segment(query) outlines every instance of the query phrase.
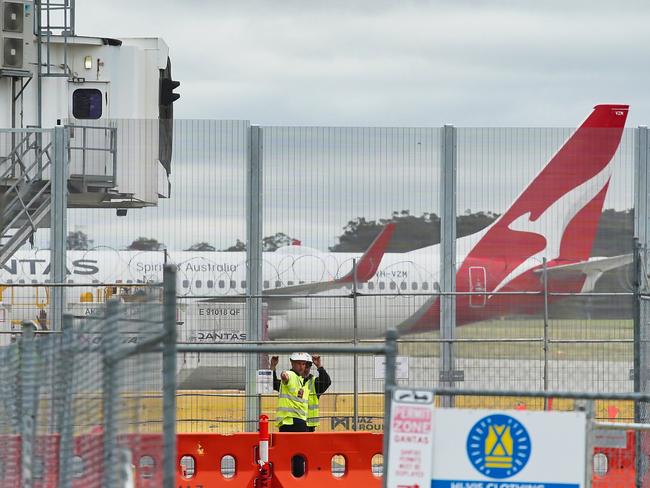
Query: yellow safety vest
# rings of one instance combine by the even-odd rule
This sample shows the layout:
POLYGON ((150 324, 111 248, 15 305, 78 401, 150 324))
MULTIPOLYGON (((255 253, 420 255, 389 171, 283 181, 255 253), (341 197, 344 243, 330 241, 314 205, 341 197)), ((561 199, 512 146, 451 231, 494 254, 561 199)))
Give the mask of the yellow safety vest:
POLYGON ((309 389, 307 385, 303 385, 303 379, 290 369, 288 382, 285 385, 281 380, 278 398, 278 404, 276 416, 276 425, 279 427, 283 425, 292 425, 294 417, 307 421, 309 389))
POLYGON ((308 406, 307 425, 310 427, 317 427, 319 424, 319 399, 315 389, 315 379, 313 375, 307 383, 309 389, 308 406))

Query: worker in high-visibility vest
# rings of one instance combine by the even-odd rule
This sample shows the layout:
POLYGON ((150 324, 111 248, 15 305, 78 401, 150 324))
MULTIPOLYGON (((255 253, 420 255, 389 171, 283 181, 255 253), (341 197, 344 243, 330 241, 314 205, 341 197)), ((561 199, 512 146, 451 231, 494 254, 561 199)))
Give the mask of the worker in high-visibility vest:
POLYGON ((307 422, 309 390, 304 380, 304 376, 307 362, 312 363, 311 355, 304 353, 292 353, 290 357, 291 365, 291 369, 281 373, 280 378, 276 423, 280 432, 307 432, 307 422))
POLYGON ((317 377, 310 373, 312 363, 308 363, 305 372, 305 383, 309 390, 308 405, 307 427, 309 432, 314 432, 320 421, 320 411, 319 406, 321 394, 327 390, 331 384, 331 379, 322 364, 320 355, 312 355, 312 361, 314 366, 316 366, 318 373, 317 377))
MULTIPOLYGON (((313 362, 308 362, 305 369, 304 380, 309 389, 307 423, 308 431, 313 432, 319 424, 320 415, 319 404, 320 397, 331 385, 331 378, 325 369, 322 365, 322 358, 318 355, 312 355, 313 362), (313 363, 317 368, 318 376, 314 376, 309 372, 313 363)), ((280 380, 277 376, 276 369, 279 360, 278 356, 272 356, 270 362, 270 368, 273 372, 273 388, 278 391, 280 387, 280 380)))

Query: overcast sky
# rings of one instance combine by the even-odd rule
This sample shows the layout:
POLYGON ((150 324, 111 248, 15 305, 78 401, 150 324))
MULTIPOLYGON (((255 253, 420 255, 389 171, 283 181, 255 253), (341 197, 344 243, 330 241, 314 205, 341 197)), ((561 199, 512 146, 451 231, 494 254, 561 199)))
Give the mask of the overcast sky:
MULTIPOLYGON (((629 127, 650 124, 650 65, 648 61, 650 2, 634 1, 419 1, 269 0, 261 1, 77 0, 76 29, 79 35, 163 37, 169 46, 175 79, 181 80, 181 99, 174 105, 176 119, 236 119, 264 125, 438 127, 448 122, 461 127, 576 127, 598 103, 630 103, 629 127)), ((346 163, 347 153, 329 160, 306 147, 295 149, 306 138, 284 139, 282 134, 265 146, 281 148, 266 158, 264 235, 282 231, 322 249, 332 245, 347 221, 361 215, 370 218, 390 217, 391 210, 408 209, 417 214, 438 209, 437 141, 421 139, 421 134, 403 139, 428 155, 406 152, 402 143, 389 147, 375 139, 396 138, 392 133, 358 133, 353 144, 359 155, 346 163)), ((70 211, 70 230, 83 229, 99 244, 123 247, 140 235, 155 237, 177 250, 203 240, 222 248, 245 236, 244 167, 222 158, 201 156, 176 143, 172 198, 155 209, 130 211, 128 217, 118 219, 109 211, 70 211)), ((513 155, 520 156, 507 142, 481 158, 479 172, 459 162, 459 214, 467 208, 502 212, 558 147, 566 133, 555 142, 535 145, 512 167, 513 155)), ((605 207, 627 208, 631 206, 631 138, 626 136, 605 207)), ((345 148, 346 134, 330 146, 335 152, 345 148)), ((317 148, 330 136, 317 138, 317 148)), ((518 135, 520 141, 537 136, 518 135)))
POLYGON ((631 103, 630 125, 650 124, 650 65, 648 61, 650 2, 585 0, 503 1, 331 0, 230 0, 78 0, 76 25, 78 34, 114 36, 154 36, 164 38, 170 47, 175 78, 181 81, 181 97, 174 109, 180 118, 244 119, 263 124, 434 126, 451 123, 461 126, 576 126, 596 103, 631 103))

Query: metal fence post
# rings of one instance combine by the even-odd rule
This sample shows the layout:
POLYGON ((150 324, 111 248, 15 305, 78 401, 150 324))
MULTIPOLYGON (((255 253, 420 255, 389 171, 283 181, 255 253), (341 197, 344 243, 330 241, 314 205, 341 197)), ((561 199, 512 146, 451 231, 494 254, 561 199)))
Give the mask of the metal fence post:
POLYGON ((397 343, 397 339, 398 335, 396 329, 389 329, 386 334, 385 371, 385 388, 384 409, 383 432, 383 486, 387 488, 387 471, 389 451, 390 423, 391 405, 393 392, 396 386, 395 369, 396 371, 397 343))
MULTIPOLYGON (((545 256, 543 259, 542 275, 543 281, 543 301, 544 305, 543 310, 544 311, 543 320, 543 390, 548 391, 548 360, 549 338, 548 334, 549 330, 548 291, 548 278, 547 259, 545 256)), ((544 400, 544 410, 548 410, 549 402, 546 397, 544 400)))
POLYGON ((21 486, 25 488, 31 488, 33 484, 33 448, 35 431, 36 415, 34 408, 36 403, 34 398, 36 377, 34 327, 32 323, 27 321, 22 323, 22 333, 20 343, 20 374, 21 396, 21 474, 21 486))
MULTIPOLYGON (((353 430, 358 431, 358 412, 359 408, 358 401, 358 355, 354 352, 353 357, 353 430)), ((358 318, 357 285, 357 260, 353 258, 353 341, 356 346, 358 343, 358 318)))
POLYGON ((73 408, 74 404, 73 395, 73 375, 75 348, 74 338, 72 328, 73 315, 65 314, 63 318, 61 345, 62 356, 60 360, 60 368, 59 372, 61 384, 58 390, 60 400, 58 407, 57 430, 60 434, 59 463, 59 488, 68 488, 72 483, 71 472, 73 448, 72 442, 73 438, 73 408))
MULTIPOLYGON (((66 251, 67 229, 67 188, 68 172, 67 149, 68 142, 66 130, 63 126, 59 126, 54 129, 54 158, 52 163, 51 188, 51 230, 50 234, 51 248, 51 265, 50 278, 53 283, 64 283, 66 276, 66 251)), ((65 287, 53 287, 52 292, 52 300, 50 310, 50 328, 54 330, 61 328, 65 302, 65 287)))
POLYGON ((102 330, 103 391, 103 424, 104 435, 103 444, 103 464, 104 486, 108 487, 117 486, 118 481, 116 475, 117 471, 116 446, 117 429, 116 404, 119 400, 116 396, 119 394, 117 384, 117 365, 111 356, 119 345, 119 323, 120 305, 118 299, 112 299, 107 303, 105 324, 102 330))
MULTIPOLYGON (((261 339, 262 319, 262 304, 261 295, 263 290, 262 281, 262 195, 263 188, 262 179, 262 132, 260 127, 252 126, 249 130, 249 152, 247 174, 246 214, 247 220, 247 237, 246 256, 247 268, 246 272, 247 308, 247 341, 257 341, 261 339)), ((246 431, 255 431, 260 410, 259 397, 256 391, 256 376, 259 366, 259 356, 255 354, 246 354, 245 411, 245 423, 246 431)))
MULTIPOLYGON (((644 257, 648 247, 649 235, 649 220, 650 195, 648 195, 650 166, 650 136, 647 127, 639 126, 635 131, 634 143, 635 171, 634 226, 633 256, 634 286, 633 318, 634 322, 634 354, 633 375, 635 392, 647 392, 650 386, 649 382, 648 367, 649 356, 647 342, 649 334, 647 322, 649 302, 642 297, 642 293, 647 292, 644 286, 646 276, 649 271, 644 257)), ((648 466, 643 448, 647 439, 647 433, 639 433, 635 436, 636 440, 635 453, 636 485, 641 486, 648 466)), ((648 421, 648 404, 644 402, 634 402, 634 418, 637 423, 648 421)))
MULTIPOLYGON (((451 125, 445 125, 441 133, 441 192, 440 196, 441 212, 441 226, 440 233, 441 237, 440 256, 441 267, 440 282, 441 292, 454 293, 456 286, 456 180, 457 170, 456 129, 451 125)), ((440 382, 445 386, 454 387, 455 366, 454 355, 454 344, 456 315, 455 296, 450 294, 442 294, 440 298, 440 336, 443 341, 440 346, 441 350, 440 359, 440 382)), ((453 396, 442 396, 441 401, 442 407, 453 407, 453 396)))
POLYGON ((176 267, 168 265, 164 269, 164 323, 165 337, 163 345, 163 437, 164 441, 163 464, 163 488, 174 488, 175 484, 176 458, 176 342, 177 335, 176 322, 176 267))
POLYGON ((585 488, 591 488, 593 472, 593 459, 594 433, 595 406, 593 400, 576 400, 575 405, 575 411, 584 411, 586 414, 586 425, 585 448, 585 488))

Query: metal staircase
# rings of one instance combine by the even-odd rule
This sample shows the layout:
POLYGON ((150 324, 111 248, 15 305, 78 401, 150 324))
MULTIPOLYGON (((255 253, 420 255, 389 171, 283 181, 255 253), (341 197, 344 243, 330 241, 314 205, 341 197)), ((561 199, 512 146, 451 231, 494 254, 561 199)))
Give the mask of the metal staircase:
POLYGON ((47 225, 51 206, 50 181, 48 177, 52 164, 52 144, 51 140, 43 144, 44 131, 28 130, 14 133, 16 142, 11 151, 5 156, 0 157, 0 192, 2 196, 0 236, 0 266, 6 263, 13 253, 30 239, 38 227, 47 225))

